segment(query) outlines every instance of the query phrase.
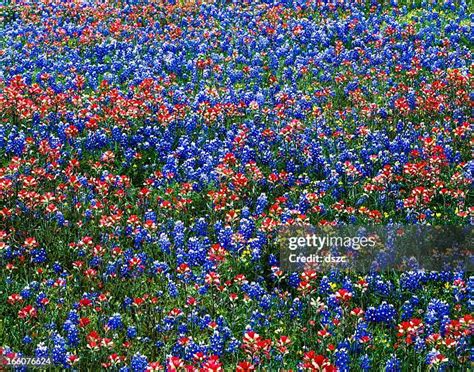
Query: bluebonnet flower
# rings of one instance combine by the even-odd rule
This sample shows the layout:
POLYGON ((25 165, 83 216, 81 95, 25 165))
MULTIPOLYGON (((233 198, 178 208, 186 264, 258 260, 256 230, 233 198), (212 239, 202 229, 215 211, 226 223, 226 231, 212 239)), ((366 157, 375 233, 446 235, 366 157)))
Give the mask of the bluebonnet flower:
POLYGON ((142 372, 146 371, 146 369, 148 366, 148 362, 147 357, 139 353, 137 353, 133 355, 131 359, 130 366, 133 371, 142 372))

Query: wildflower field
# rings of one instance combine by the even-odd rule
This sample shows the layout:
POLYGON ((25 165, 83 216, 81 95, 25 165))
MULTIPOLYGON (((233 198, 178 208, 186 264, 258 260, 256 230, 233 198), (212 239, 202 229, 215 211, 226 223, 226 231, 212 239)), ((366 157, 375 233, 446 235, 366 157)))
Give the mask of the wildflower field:
POLYGON ((134 1, 41 1, 0 4, 0 369, 163 371, 464 371, 474 367, 474 277, 472 271, 457 269, 432 271, 413 268, 362 271, 339 269, 318 270, 309 266, 299 271, 284 270, 277 242, 281 229, 296 226, 429 226, 470 226, 473 222, 473 61, 472 4, 468 1, 366 1, 219 1, 212 2, 134 1))

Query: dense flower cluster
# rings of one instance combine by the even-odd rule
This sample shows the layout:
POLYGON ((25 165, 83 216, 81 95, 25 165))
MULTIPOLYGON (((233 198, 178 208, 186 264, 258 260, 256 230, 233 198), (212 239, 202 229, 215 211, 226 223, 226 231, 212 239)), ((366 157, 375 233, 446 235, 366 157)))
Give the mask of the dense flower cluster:
POLYGON ((1 5, 0 78, 0 363, 22 356, 49 357, 57 367, 79 369, 100 367, 128 371, 246 371, 261 370, 342 371, 381 368, 391 372, 410 367, 465 368, 473 361, 472 334, 474 327, 474 278, 463 272, 345 273, 340 271, 291 273, 281 270, 274 236, 280 227, 298 224, 471 224, 474 211, 472 204, 472 62, 469 6, 463 1, 405 7, 373 1, 248 1, 178 5, 170 1, 91 2, 43 0, 34 4, 1 5))

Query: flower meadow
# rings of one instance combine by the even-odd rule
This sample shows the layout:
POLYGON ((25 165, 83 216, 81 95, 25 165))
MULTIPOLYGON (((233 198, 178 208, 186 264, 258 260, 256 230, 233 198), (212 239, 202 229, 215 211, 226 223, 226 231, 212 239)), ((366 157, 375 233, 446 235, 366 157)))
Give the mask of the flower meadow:
POLYGON ((372 270, 365 272, 334 270, 283 271, 276 242, 279 229, 290 226, 399 225, 471 225, 473 221, 472 50, 472 5, 465 1, 414 1, 404 2, 354 1, 124 2, 41 1, 0 5, 0 367, 26 370, 35 367, 15 364, 22 357, 43 359, 45 369, 144 371, 347 371, 470 370, 474 361, 474 277, 470 271, 372 270))

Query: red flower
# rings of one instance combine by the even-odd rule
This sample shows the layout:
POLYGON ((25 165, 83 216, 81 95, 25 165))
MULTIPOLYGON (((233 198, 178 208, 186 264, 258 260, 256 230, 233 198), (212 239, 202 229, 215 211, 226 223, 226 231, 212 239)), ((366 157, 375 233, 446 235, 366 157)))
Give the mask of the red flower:
POLYGON ((37 315, 37 310, 31 305, 27 305, 18 312, 18 316, 20 319, 24 319, 28 317, 33 318, 35 318, 37 315))
POLYGON ((167 362, 167 370, 170 372, 174 372, 183 367, 184 367, 184 362, 181 358, 174 356, 173 356, 169 358, 167 362))
POLYGON ((353 296, 352 293, 345 289, 339 289, 336 293, 336 298, 341 301, 345 302, 349 301, 352 297, 353 296))
POLYGON ((311 371, 332 372, 336 372, 337 368, 330 364, 329 359, 321 355, 316 355, 315 351, 310 351, 305 354, 303 359, 302 368, 311 371))
POLYGON ((238 362, 236 369, 236 372, 248 372, 253 371, 255 370, 255 366, 249 362, 248 361, 238 362))

